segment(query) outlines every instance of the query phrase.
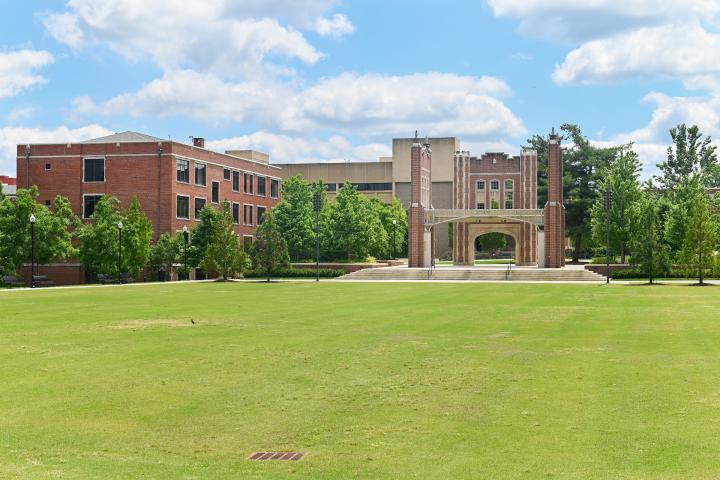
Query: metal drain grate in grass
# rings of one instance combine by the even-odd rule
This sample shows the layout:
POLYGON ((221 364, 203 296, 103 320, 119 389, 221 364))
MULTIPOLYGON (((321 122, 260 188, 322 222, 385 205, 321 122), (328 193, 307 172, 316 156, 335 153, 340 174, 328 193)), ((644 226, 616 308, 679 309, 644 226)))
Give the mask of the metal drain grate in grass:
POLYGON ((304 457, 305 453, 299 452, 254 452, 247 458, 250 460, 288 460, 295 461, 300 460, 304 457))

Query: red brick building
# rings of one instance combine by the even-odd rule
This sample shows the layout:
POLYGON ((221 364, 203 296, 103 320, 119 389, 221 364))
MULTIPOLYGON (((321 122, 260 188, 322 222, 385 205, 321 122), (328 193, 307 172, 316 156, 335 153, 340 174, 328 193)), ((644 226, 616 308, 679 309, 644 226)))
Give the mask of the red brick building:
POLYGON ((251 242, 257 225, 262 219, 265 212, 279 201, 281 185, 280 168, 269 165, 267 155, 249 151, 219 153, 205 149, 203 139, 195 137, 193 146, 133 132, 126 132, 77 143, 17 145, 17 178, 20 189, 35 185, 39 188, 39 202, 52 206, 52 201, 57 194, 69 198, 76 214, 84 219, 89 218, 98 200, 104 195, 115 195, 127 207, 136 194, 144 212, 153 223, 154 239, 166 232, 177 232, 199 220, 199 211, 206 205, 219 206, 225 199, 231 203, 237 233, 243 237, 246 244, 251 242))

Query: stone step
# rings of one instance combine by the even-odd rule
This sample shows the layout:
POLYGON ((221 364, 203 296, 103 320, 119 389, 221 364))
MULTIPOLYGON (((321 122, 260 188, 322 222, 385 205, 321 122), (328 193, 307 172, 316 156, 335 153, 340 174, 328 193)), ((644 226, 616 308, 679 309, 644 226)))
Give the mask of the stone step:
POLYGON ((508 273, 507 269, 501 268, 494 269, 471 267, 467 269, 435 269, 429 274, 427 269, 388 268, 366 269, 357 271, 340 278, 344 280, 418 280, 461 281, 550 281, 576 281, 599 282, 605 281, 605 276, 586 270, 574 269, 513 269, 508 273))

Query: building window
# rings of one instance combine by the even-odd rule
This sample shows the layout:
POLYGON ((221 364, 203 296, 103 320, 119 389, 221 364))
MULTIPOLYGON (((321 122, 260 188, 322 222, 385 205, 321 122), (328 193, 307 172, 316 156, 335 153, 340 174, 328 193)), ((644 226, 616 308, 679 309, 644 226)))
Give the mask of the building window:
POLYGON ((486 183, 485 180, 478 180, 476 186, 477 191, 482 192, 484 192, 486 187, 486 183))
POLYGON ((497 180, 492 180, 491 183, 491 190, 494 191, 498 191, 499 189, 499 181, 497 180))
POLYGON ((244 175, 244 193, 249 194, 253 194, 254 192, 254 177, 252 174, 246 173, 244 175))
POLYGON ((513 209, 513 181, 508 179, 504 181, 505 195, 505 209, 513 209))
POLYGON ((327 184, 326 184, 328 193, 329 192, 336 192, 337 190, 337 184, 335 183, 329 183, 327 184))
POLYGON ((249 252, 252 247, 253 243, 253 239, 252 235, 247 235, 243 237, 243 247, 246 252, 249 252))
POLYGON ((50 163, 46 163, 45 165, 45 169, 46 171, 50 171, 52 168, 51 164, 50 163))
POLYGON ((176 217, 179 219, 189 219, 189 200, 190 200, 188 196, 181 195, 177 195, 176 206, 176 217))
POLYGON ((352 183, 358 191, 387 191, 392 190, 392 183, 352 183))
POLYGON ((179 159, 178 157, 176 165, 176 178, 178 182, 189 183, 189 161, 184 159, 179 159))
POLYGON ((212 181, 212 189, 211 202, 214 203, 219 203, 219 190, 220 186, 219 182, 215 181, 212 181))
POLYGON ((206 204, 206 199, 204 198, 200 198, 196 197, 194 201, 194 217, 196 220, 200 218, 201 211, 205 208, 206 204))
POLYGON ((225 181, 230 181, 231 179, 231 170, 227 168, 224 168, 223 173, 223 177, 225 181))
POLYGON ((84 182, 105 182, 105 158, 85 158, 84 161, 84 177, 83 175, 84 182))
POLYGON ((51 200, 45 200, 45 206, 46 206, 50 207, 51 205, 51 200))
POLYGON ((236 171, 232 171, 232 190, 236 192, 240 192, 240 172, 236 171))
POLYGON ((271 198, 278 198, 279 196, 279 180, 275 179, 271 179, 271 198))
POLYGON ((240 205, 237 203, 233 203, 232 206, 232 211, 233 221, 236 225, 240 223, 240 205))
POLYGON ((197 185, 206 186, 206 176, 207 168, 206 164, 202 163, 197 163, 196 161, 195 166, 195 184, 197 185))
POLYGON ((253 223, 253 205, 251 205, 245 204, 243 210, 243 223, 246 225, 252 225, 253 223))
POLYGON ((257 224, 260 225, 263 223, 266 210, 266 208, 262 206, 258 206, 257 209, 257 224))
POLYGON ((476 206, 476 208, 480 210, 485 209, 485 203, 483 202, 478 202, 476 206))
POLYGON ((94 212, 95 208, 97 204, 104 195, 83 195, 83 218, 88 219, 86 218, 91 218, 94 212))
POLYGON ((257 195, 260 196, 266 196, 266 177, 258 176, 257 179, 257 195))

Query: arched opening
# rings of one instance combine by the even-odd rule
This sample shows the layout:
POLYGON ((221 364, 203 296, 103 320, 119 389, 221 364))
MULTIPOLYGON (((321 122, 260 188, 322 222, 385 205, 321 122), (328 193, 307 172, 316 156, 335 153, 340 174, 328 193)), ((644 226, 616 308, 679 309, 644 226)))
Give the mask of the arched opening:
POLYGON ((476 264, 491 263, 515 263, 517 255, 517 243, 514 236, 503 232, 489 232, 476 236, 473 243, 474 247, 474 259, 476 264))

